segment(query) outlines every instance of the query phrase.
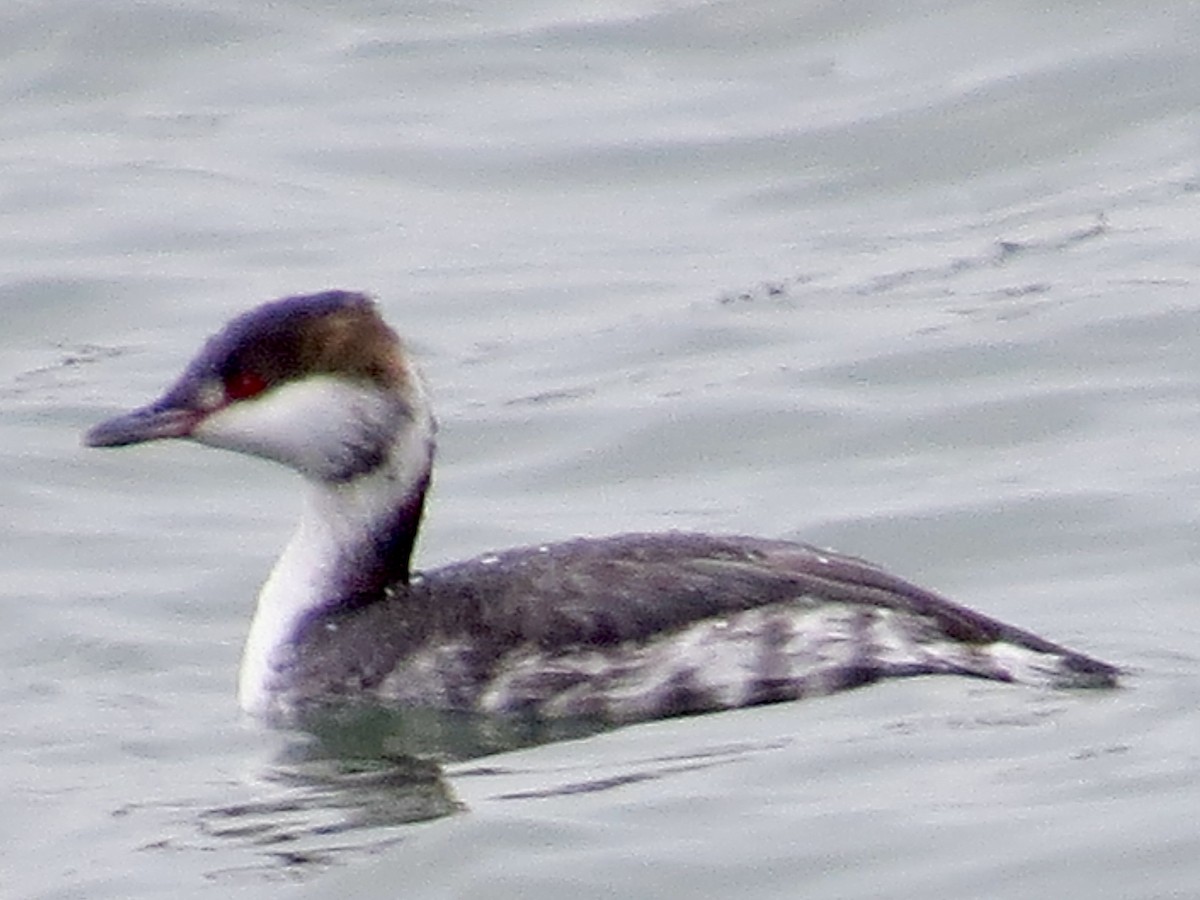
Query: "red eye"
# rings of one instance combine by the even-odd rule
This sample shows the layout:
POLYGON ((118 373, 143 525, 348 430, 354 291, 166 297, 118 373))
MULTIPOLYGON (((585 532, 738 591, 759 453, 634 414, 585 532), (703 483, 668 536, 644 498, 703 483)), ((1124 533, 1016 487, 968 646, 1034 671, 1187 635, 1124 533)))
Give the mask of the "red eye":
POLYGON ((234 373, 225 381, 225 392, 228 399, 233 400, 240 400, 252 397, 262 392, 267 386, 265 379, 254 371, 247 370, 234 373))

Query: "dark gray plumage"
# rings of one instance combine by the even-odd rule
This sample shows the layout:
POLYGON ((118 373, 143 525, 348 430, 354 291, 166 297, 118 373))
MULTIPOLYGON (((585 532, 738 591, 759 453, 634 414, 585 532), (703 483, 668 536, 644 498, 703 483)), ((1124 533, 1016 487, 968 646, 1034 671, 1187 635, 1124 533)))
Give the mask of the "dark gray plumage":
POLYGON ((410 584, 392 586, 385 601, 342 614, 314 614, 301 631, 288 668, 296 698, 373 698, 386 703, 435 704, 448 708, 542 716, 582 716, 627 721, 795 699, 867 684, 886 677, 951 674, 1070 687, 1111 686, 1118 672, 1113 667, 972 611, 897 578, 863 561, 794 543, 736 536, 666 533, 583 539, 492 554, 415 576, 410 584))
POLYGON ((369 298, 348 291, 277 300, 240 316, 209 341, 175 384, 156 403, 93 427, 84 440, 92 446, 116 446, 163 438, 181 438, 272 459, 298 470, 309 484, 307 514, 260 595, 243 662, 239 692, 245 709, 269 715, 330 703, 366 701, 542 717, 573 716, 625 721, 779 701, 862 685, 887 677, 945 673, 1068 687, 1112 686, 1117 668, 972 611, 860 560, 786 541, 678 533, 621 535, 505 551, 419 574, 408 569, 432 468, 435 424, 419 374, 369 298))

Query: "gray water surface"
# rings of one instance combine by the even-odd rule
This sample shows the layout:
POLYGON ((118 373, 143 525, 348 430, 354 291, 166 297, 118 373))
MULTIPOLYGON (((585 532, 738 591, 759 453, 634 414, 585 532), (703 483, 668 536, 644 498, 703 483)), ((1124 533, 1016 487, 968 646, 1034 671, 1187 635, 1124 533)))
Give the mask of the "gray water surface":
POLYGON ((9 811, 0 824, 0 894, 16 897, 414 896, 1031 897, 1179 897, 1200 884, 1197 614, 1195 435, 1200 434, 1200 300, 1196 289, 1200 12, 1191 4, 864 3, 417 3, 49 2, 0 11, 0 266, 0 561, 3 780, 9 811), (79 448, 84 427, 156 394, 225 318, 270 297, 337 286, 370 290, 425 364, 442 419, 440 464, 419 560, 427 566, 510 544, 623 530, 686 528, 799 538, 865 556, 981 610, 1126 667, 1126 687, 1110 693, 1060 693, 942 678, 893 683, 821 700, 659 723, 527 748, 548 735, 481 732, 450 720, 415 727, 459 761, 413 763, 384 723, 329 724, 320 741, 242 721, 233 682, 254 596, 297 514, 295 478, 260 462, 179 445, 106 453, 79 448))

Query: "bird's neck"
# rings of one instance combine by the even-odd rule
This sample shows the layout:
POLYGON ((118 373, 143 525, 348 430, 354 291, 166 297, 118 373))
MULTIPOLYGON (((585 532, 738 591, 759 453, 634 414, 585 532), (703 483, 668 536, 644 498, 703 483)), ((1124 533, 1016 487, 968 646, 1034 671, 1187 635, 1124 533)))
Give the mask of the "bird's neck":
POLYGON ((301 521, 260 592, 243 658, 239 687, 241 706, 251 712, 268 712, 297 635, 314 617, 367 605, 384 598, 387 585, 407 581, 431 472, 433 452, 432 427, 425 429, 406 429, 381 465, 351 480, 337 483, 309 481, 301 521))

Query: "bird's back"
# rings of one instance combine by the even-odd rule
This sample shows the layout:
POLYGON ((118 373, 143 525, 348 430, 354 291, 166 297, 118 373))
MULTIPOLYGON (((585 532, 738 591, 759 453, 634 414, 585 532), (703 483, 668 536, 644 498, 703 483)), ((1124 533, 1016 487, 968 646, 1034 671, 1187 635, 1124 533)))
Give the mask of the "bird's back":
POLYGON ((963 607, 857 559, 795 543, 746 537, 671 533, 581 539, 490 554, 414 576, 408 584, 393 585, 376 603, 314 616, 305 625, 286 673, 288 705, 368 697, 387 703, 554 717, 572 716, 627 721, 786 700, 831 692, 895 676, 946 673, 1059 686, 1102 686, 1115 683, 1115 668, 963 607))

